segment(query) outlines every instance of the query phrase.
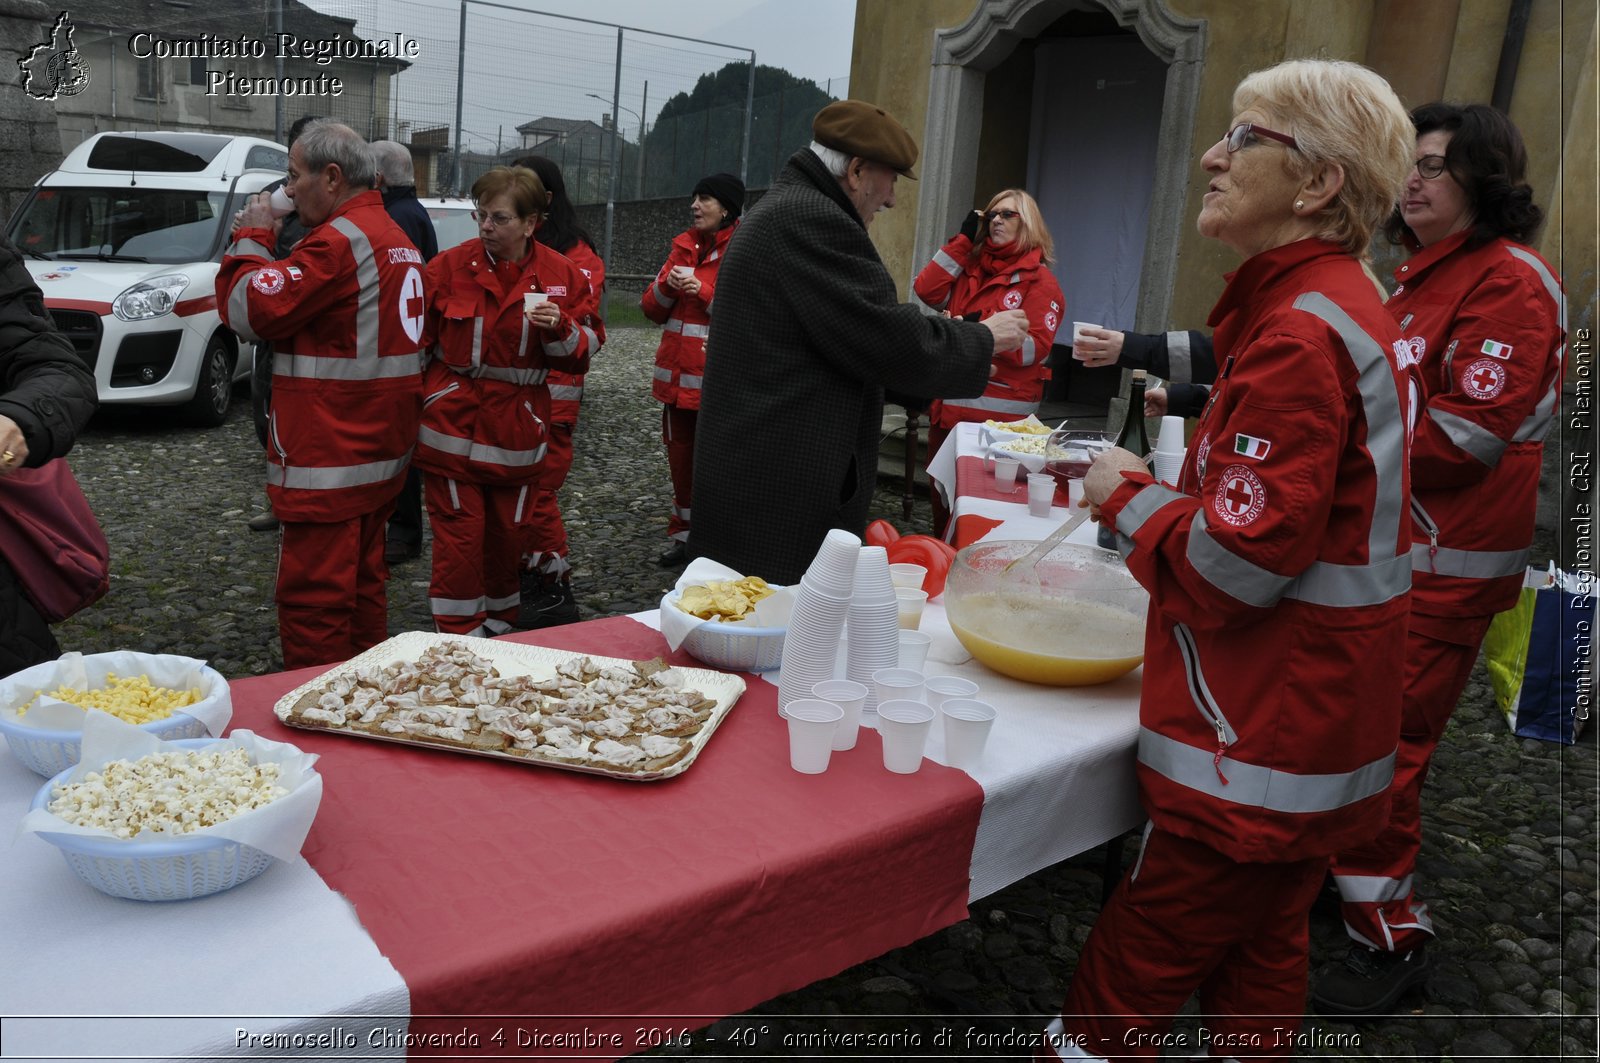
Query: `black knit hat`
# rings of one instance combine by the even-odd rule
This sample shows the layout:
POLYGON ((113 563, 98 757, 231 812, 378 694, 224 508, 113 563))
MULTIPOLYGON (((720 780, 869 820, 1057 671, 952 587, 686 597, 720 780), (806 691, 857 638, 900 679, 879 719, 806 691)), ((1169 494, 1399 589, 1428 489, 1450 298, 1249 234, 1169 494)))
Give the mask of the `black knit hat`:
POLYGON ((717 173, 702 178, 693 188, 692 195, 697 196, 702 194, 713 196, 728 212, 731 219, 741 216, 745 193, 745 185, 737 176, 727 173, 717 173))

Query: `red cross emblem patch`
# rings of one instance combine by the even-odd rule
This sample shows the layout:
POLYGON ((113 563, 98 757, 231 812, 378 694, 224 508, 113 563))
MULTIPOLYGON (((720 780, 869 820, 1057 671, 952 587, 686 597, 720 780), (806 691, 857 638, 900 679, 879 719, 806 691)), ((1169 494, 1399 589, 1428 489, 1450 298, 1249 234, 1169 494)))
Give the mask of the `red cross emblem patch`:
POLYGON ((1230 465, 1222 472, 1215 495, 1213 508, 1221 519, 1236 527, 1244 527, 1254 522, 1264 510, 1267 496, 1263 483, 1253 470, 1243 465, 1230 465))
POLYGON ((1008 309, 1016 309, 1020 308, 1023 302, 1023 297, 1021 292, 1015 289, 1010 289, 1004 296, 1002 301, 1004 306, 1008 309))
POLYGON ((1503 391, 1506 381, 1505 371, 1500 362, 1490 358, 1480 358, 1466 367, 1462 374, 1460 381, 1463 392, 1473 398, 1480 400, 1489 400, 1495 398, 1503 391))
POLYGON ((266 295, 274 295, 281 291, 285 284, 284 274, 275 268, 268 267, 258 270, 254 275, 251 282, 253 288, 266 295))

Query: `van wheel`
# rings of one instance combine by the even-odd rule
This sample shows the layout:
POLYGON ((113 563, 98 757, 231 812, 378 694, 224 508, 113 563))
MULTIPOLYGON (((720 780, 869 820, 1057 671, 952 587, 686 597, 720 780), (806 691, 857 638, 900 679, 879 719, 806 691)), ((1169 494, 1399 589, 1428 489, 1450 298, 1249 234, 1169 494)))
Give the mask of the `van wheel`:
POLYGON ((225 337, 219 331, 209 342, 201 363, 194 397, 183 408, 185 419, 194 424, 205 427, 216 427, 225 423, 232 399, 233 352, 225 337))

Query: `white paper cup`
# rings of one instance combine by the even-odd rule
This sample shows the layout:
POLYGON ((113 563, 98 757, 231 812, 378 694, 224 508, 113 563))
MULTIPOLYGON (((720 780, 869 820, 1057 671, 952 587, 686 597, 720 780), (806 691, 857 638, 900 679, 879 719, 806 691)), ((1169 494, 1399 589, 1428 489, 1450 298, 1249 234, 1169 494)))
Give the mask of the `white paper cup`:
POLYGON ((1051 511, 1056 484, 1055 480, 1051 475, 1043 473, 1030 473, 1027 478, 1028 500, 1028 508, 1030 515, 1038 517, 1048 517, 1051 511))
POLYGON ((897 588, 922 588, 928 571, 925 566, 908 563, 895 563, 888 566, 892 585, 897 588))
POLYGON ((813 694, 815 699, 836 705, 842 710, 842 716, 833 735, 832 748, 838 752, 854 748, 857 740, 863 705, 868 695, 868 688, 863 684, 848 680, 828 680, 814 685, 813 694))
POLYGON ((928 654, 932 639, 931 635, 917 630, 901 629, 898 633, 898 668, 918 671, 922 669, 928 654))
POLYGON ((985 702, 972 699, 952 699, 944 702, 940 709, 944 727, 946 762, 951 767, 964 767, 976 763, 981 757, 997 713, 993 706, 985 702))
POLYGON ((904 668, 886 668, 874 672, 872 676, 880 709, 883 703, 898 700, 922 702, 925 692, 925 678, 920 671, 904 668))
POLYGON ((550 301, 549 295, 544 292, 525 292, 523 298, 523 311, 525 316, 541 305, 550 301))
POLYGON ((1021 463, 1018 459, 997 457, 993 460, 996 483, 1005 486, 1007 490, 1013 490, 1016 482, 1017 474, 1021 463))
POLYGON ((269 198, 269 208, 274 218, 282 218, 295 211, 295 202, 288 196, 284 187, 280 186, 272 191, 269 198))
POLYGON ((1155 452, 1182 455, 1186 448, 1184 437, 1184 418, 1174 415, 1166 415, 1162 417, 1155 452))
POLYGON ((917 630, 920 626, 923 610, 928 597, 927 592, 919 588, 898 587, 896 591, 899 615, 899 625, 902 629, 917 630))
POLYGON ((892 773, 906 774, 915 773, 920 769, 927 738, 935 715, 933 709, 919 701, 893 700, 879 704, 879 730, 882 737, 884 767, 892 773))
POLYGON ((925 695, 923 700, 933 708, 940 709, 947 701, 974 698, 978 692, 978 684, 970 680, 954 676, 941 675, 927 677, 925 681, 925 695))
POLYGON ((1083 331, 1087 328, 1098 329, 1102 326, 1091 322, 1073 321, 1072 345, 1074 358, 1081 361, 1085 359, 1078 353, 1083 331))
POLYGON ((807 774, 818 774, 826 771, 830 759, 834 737, 845 712, 838 704, 817 699, 799 699, 789 703, 786 710, 790 743, 790 759, 792 770, 807 774))
POLYGON ((671 273, 675 276, 684 281, 691 280, 694 276, 694 271, 693 267, 685 265, 678 265, 671 268, 671 273))

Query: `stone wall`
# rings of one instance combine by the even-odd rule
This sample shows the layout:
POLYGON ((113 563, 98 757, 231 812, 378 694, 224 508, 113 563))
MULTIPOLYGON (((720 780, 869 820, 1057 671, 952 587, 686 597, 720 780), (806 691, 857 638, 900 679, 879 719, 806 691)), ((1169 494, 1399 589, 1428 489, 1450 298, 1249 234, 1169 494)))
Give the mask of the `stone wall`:
POLYGON ((0 140, 0 224, 19 206, 38 177, 55 168, 62 159, 61 139, 53 102, 33 99, 24 92, 18 72, 18 63, 48 31, 58 13, 37 0, 0 0, 0 72, 0 140))
MULTIPOLYGON (((688 227, 689 196, 620 202, 615 205, 612 250, 606 259, 608 287, 614 295, 642 293, 648 278, 653 278, 665 261, 672 239, 688 227)), ((606 204, 581 205, 577 209, 580 221, 594 238, 599 249, 604 256, 606 204)), ((746 211, 760 198, 764 190, 748 192, 745 207, 746 211)))

